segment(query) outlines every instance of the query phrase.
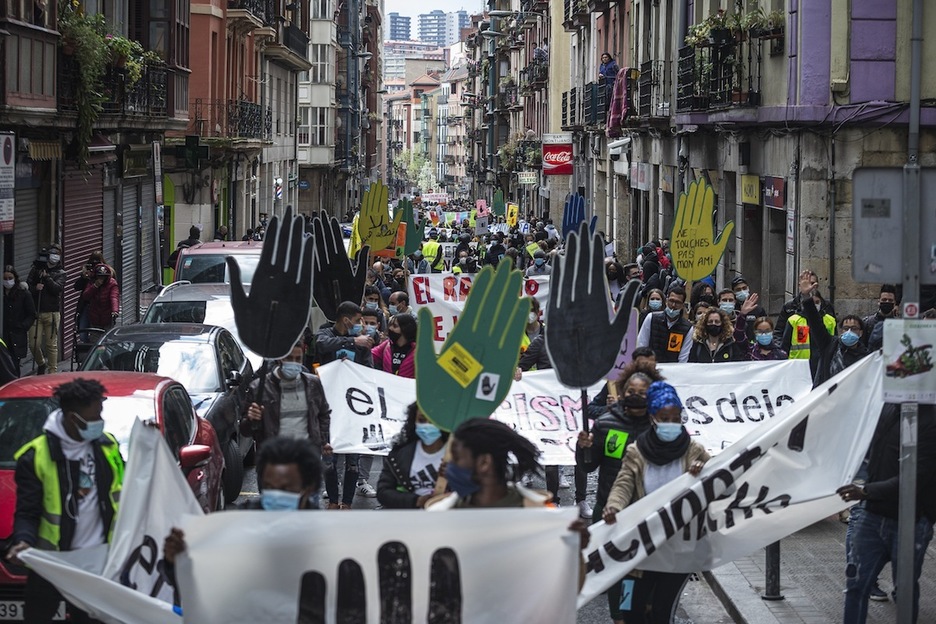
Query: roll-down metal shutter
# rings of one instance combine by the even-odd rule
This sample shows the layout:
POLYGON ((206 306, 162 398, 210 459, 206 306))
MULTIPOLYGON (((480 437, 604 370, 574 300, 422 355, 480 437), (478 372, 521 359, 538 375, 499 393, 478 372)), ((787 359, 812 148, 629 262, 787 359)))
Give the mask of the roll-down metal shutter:
POLYGON ((152 181, 145 181, 142 186, 142 198, 141 259, 140 290, 145 291, 157 283, 156 268, 158 264, 157 260, 156 223, 155 191, 152 181))
POLYGON ((121 318, 122 324, 136 323, 138 313, 137 306, 139 285, 138 272, 140 227, 138 214, 139 208, 139 186, 126 184, 123 188, 122 215, 122 233, 120 285, 121 291, 121 318))
POLYGON ((105 260, 114 268, 117 264, 117 258, 115 254, 116 222, 117 188, 109 188, 104 190, 103 195, 103 221, 102 244, 102 250, 105 260))
POLYGON ((38 253, 40 243, 38 239, 39 209, 39 189, 24 189, 15 191, 15 199, 13 245, 13 263, 22 280, 26 280, 30 269, 38 253))
POLYGON ((80 293, 71 286, 80 274, 83 266, 92 251, 102 247, 101 235, 103 226, 103 179, 102 168, 98 165, 89 165, 85 170, 69 167, 65 169, 63 192, 63 222, 62 229, 63 263, 68 277, 64 293, 64 309, 62 319, 62 326, 60 356, 69 357, 71 353, 72 339, 75 329, 75 314, 80 293))

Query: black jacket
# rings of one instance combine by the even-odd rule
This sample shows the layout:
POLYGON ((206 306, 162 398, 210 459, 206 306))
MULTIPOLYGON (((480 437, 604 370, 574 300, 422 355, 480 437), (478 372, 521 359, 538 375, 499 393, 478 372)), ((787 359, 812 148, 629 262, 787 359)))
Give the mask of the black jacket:
MULTIPOLYGON (((35 471, 35 450, 29 449, 17 460, 15 472, 16 494, 16 508, 14 520, 13 543, 23 541, 31 545, 37 545, 39 521, 43 511, 43 484, 38 478, 35 471)), ((70 550, 77 522, 66 513, 67 497, 77 501, 80 474, 79 462, 67 460, 62 450, 59 438, 48 432, 42 432, 47 437, 51 457, 58 469, 61 505, 59 550, 65 551, 70 550), (72 492, 67 492, 68 484, 72 484, 72 492)), ((109 499, 109 494, 114 475, 102 449, 103 444, 118 444, 109 433, 92 442, 96 469, 95 474, 99 508, 105 539, 110 531, 115 518, 109 499)))
MULTIPOLYGON (((260 376, 252 381, 248 388, 245 404, 245 412, 242 416, 239 427, 242 434, 253 437, 258 446, 266 439, 277 436, 280 430, 282 389, 280 380, 274 372, 260 376), (261 381, 265 381, 260 403, 264 409, 260 421, 249 420, 246 416, 246 408, 256 400, 261 381)), ((330 418, 331 410, 327 402, 321 381, 316 375, 301 373, 301 377, 305 391, 307 410, 309 441, 320 450, 324 444, 330 443, 330 418)))
POLYGON ((545 370, 553 368, 552 363, 548 355, 545 344, 545 336, 544 327, 542 324, 540 333, 531 340, 527 348, 521 355, 519 359, 518 366, 522 371, 528 371, 534 368, 537 370, 545 370))
POLYGON ((30 270, 27 280, 29 290, 32 295, 38 313, 60 312, 62 293, 66 284, 67 276, 61 264, 51 268, 44 264, 38 266, 34 264, 30 270), (40 282, 44 288, 40 291, 36 287, 40 282))
POLYGON ((344 336, 337 334, 332 324, 327 324, 319 329, 315 337, 315 346, 316 356, 321 365, 334 361, 338 358, 337 352, 342 349, 355 352, 354 362, 373 368, 373 360, 370 348, 355 346, 353 336, 344 336))
POLYGON ((416 509, 419 496, 413 491, 411 482, 409 477, 417 446, 420 442, 416 440, 393 446, 383 461, 383 467, 377 484, 377 499, 384 508, 405 509, 416 509))
POLYGON ((585 462, 585 454, 581 448, 576 447, 576 464, 586 472, 591 472, 599 468, 598 483, 594 519, 600 519, 602 510, 606 502, 612 486, 618 474, 627 446, 635 440, 638 435, 649 428, 651 424, 649 417, 632 417, 626 414, 623 406, 618 402, 611 405, 605 413, 594 421, 592 431, 594 442, 591 448, 590 461, 585 462))
POLYGON ((167 261, 167 267, 175 270, 178 258, 182 249, 194 246, 202 242, 197 238, 187 238, 179 243, 176 249, 170 255, 167 261))
MULTIPOLYGON (((813 387, 816 387, 869 354, 868 348, 860 341, 850 348, 845 347, 839 336, 831 337, 825 332, 818 332, 827 336, 831 340, 825 341, 826 345, 821 352, 814 380, 813 387)), ((811 328, 811 335, 814 335, 811 328)))
MULTIPOLYGON (((872 440, 869 455, 868 480, 865 485, 867 496, 865 506, 868 511, 892 519, 897 519, 899 510, 899 462, 901 454, 900 441, 900 406, 896 404, 885 404, 872 440)), ((931 522, 936 521, 936 405, 920 405, 918 424, 918 451, 916 519, 925 515, 931 522)))
POLYGON ((4 295, 3 338, 12 354, 17 358, 22 358, 27 355, 28 345, 28 331, 35 320, 37 315, 34 301, 27 291, 17 284, 4 295))
MULTIPOLYGON (((774 336, 777 341, 781 341, 788 324, 788 318, 794 314, 801 314, 801 297, 798 295, 783 304, 774 327, 774 336)), ((835 312, 833 307, 827 301, 823 301, 821 305, 821 313, 835 317, 835 312)))

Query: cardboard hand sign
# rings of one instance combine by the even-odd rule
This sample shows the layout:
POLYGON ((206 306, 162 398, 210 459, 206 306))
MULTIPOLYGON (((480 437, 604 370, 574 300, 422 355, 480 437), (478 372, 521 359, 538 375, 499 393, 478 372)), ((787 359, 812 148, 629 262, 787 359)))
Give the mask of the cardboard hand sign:
POLYGON ((323 212, 313 220, 313 234, 315 243, 314 264, 315 279, 313 292, 316 303, 328 320, 335 321, 337 306, 344 301, 360 302, 363 298, 369 249, 366 245, 360 249, 355 257, 356 268, 352 265, 344 246, 341 226, 337 219, 323 212))
MULTIPOLYGON (((566 238, 569 234, 577 231, 580 223, 584 222, 586 218, 585 199, 582 195, 575 193, 569 195, 566 200, 563 213, 562 230, 563 238, 566 238)), ((597 222, 597 216, 594 216, 589 225, 589 232, 594 233, 597 222)))
POLYGON ((388 189, 379 179, 365 191, 358 221, 358 228, 363 245, 367 245, 372 249, 384 249, 392 245, 395 239, 398 226, 402 218, 402 214, 398 213, 393 221, 390 220, 388 205, 388 189))
POLYGON ((494 194, 491 209, 495 216, 506 216, 506 206, 504 198, 504 194, 502 190, 498 189, 494 194))
POLYGON ((588 224, 581 221, 578 233, 572 232, 566 240, 566 251, 555 265, 551 274, 545 338, 547 352, 561 383, 572 388, 585 388, 604 378, 614 366, 627 331, 640 282, 633 279, 626 285, 619 310, 614 314, 603 263, 604 245, 599 235, 589 235, 588 224))
POLYGON ((303 216, 293 216, 292 207, 287 207, 282 221, 275 215, 269 222, 265 241, 248 296, 242 286, 240 269, 235 258, 229 255, 226 259, 231 278, 231 303, 239 336, 248 349, 266 358, 275 359, 287 356, 301 336, 310 314, 313 288, 313 259, 314 251, 311 237, 305 234, 303 216))
POLYGON ((411 254, 418 250, 423 240, 425 228, 427 224, 428 220, 425 216, 422 220, 416 221, 416 211, 410 201, 402 198, 397 206, 402 207, 402 219, 406 226, 405 233, 405 239, 403 253, 407 255, 411 254))
POLYGON ((469 418, 490 416, 505 398, 510 387, 519 357, 520 346, 530 307, 529 298, 521 298, 522 277, 519 271, 512 270, 508 263, 502 263, 496 272, 488 265, 475 278, 462 314, 437 357, 433 344, 434 325, 431 313, 427 307, 420 308, 416 352, 415 356, 417 399, 420 408, 441 430, 450 431, 469 418))
POLYGON ((724 253, 734 228, 734 221, 727 222, 721 234, 715 239, 713 222, 714 210, 714 190, 703 178, 690 183, 687 191, 680 195, 674 220, 671 241, 671 249, 674 267, 679 277, 687 281, 701 280, 711 274, 724 253))

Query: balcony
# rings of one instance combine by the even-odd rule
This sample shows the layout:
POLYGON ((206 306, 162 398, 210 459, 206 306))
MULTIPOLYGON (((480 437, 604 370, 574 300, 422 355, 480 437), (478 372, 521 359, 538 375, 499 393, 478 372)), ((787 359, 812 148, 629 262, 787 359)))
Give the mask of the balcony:
POLYGON ((542 166, 542 143, 538 140, 520 140, 518 144, 517 152, 518 156, 518 161, 527 168, 536 168, 542 166))
POLYGON ((593 82, 585 85, 584 89, 582 125, 603 131, 607 120, 607 113, 610 95, 609 89, 602 83, 593 82))
POLYGON ((760 39, 753 38, 749 40, 729 40, 717 45, 694 47, 687 46, 679 49, 677 67, 677 112, 703 111, 738 106, 756 106, 760 104, 761 60, 760 39))
POLYGON ((588 10, 593 13, 601 13, 607 10, 610 6, 612 0, 587 0, 588 10))
POLYGON ((651 61, 641 63, 638 84, 638 100, 637 111, 639 116, 646 119, 655 118, 668 118, 670 113, 670 76, 669 71, 670 63, 666 61, 651 61))
MULTIPOLYGON (((107 67, 100 86, 104 99, 96 125, 104 127, 113 126, 148 127, 147 120, 166 120, 169 114, 169 102, 167 92, 170 71, 163 65, 144 65, 140 79, 133 85, 129 85, 127 69, 111 66, 107 67)), ((78 69, 75 57, 59 54, 57 103, 59 113, 77 113, 79 88, 78 69)))
POLYGON ((548 63, 538 61, 534 61, 525 67, 520 73, 520 79, 521 89, 525 95, 529 95, 546 87, 548 80, 548 63))
POLYGON ((573 88, 562 94, 562 113, 561 122, 563 130, 582 130, 584 123, 583 116, 579 110, 581 93, 579 88, 573 88))
POLYGON ((567 32, 576 32, 579 28, 590 25, 590 12, 588 0, 564 0, 563 5, 563 29, 567 32))
POLYGON ((228 0, 227 20, 229 25, 244 33, 273 24, 273 0, 228 0))
POLYGON ((272 115, 270 109, 246 100, 227 100, 195 98, 190 105, 191 122, 188 131, 207 139, 225 139, 233 141, 270 141, 272 137, 272 115))
POLYGON ((268 57, 276 60, 287 67, 299 71, 308 71, 312 66, 308 59, 308 48, 309 38, 301 29, 293 25, 284 25, 279 26, 276 39, 268 43, 263 53, 268 57))
POLYGON ((506 111, 522 105, 519 95, 518 87, 514 84, 502 87, 496 97, 496 109, 499 111, 506 111))

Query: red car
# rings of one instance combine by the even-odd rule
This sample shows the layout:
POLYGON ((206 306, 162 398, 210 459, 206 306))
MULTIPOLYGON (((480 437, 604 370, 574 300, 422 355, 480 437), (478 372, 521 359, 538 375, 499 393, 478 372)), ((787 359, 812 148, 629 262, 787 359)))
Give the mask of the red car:
POLYGON ((40 435, 47 418, 58 406, 51 393, 58 386, 79 377, 98 381, 106 388, 103 415, 106 430, 115 436, 126 460, 131 428, 136 418, 146 421, 155 420, 201 506, 206 512, 224 507, 222 491, 223 455, 214 429, 208 421, 196 415, 190 398, 183 386, 170 378, 144 373, 96 371, 64 373, 21 378, 0 388, 0 621, 23 621, 23 589, 25 569, 5 561, 6 550, 11 546, 16 497, 14 477, 15 465, 14 454, 23 444, 40 435))

